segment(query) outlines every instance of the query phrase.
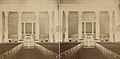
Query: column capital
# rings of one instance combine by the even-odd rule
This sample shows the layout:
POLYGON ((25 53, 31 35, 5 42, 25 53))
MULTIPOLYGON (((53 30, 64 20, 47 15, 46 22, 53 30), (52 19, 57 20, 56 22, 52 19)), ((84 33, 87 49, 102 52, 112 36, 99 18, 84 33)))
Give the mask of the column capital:
POLYGON ((67 16, 69 15, 69 11, 64 11, 66 17, 67 16))
POLYGON ((113 14, 113 10, 109 10, 108 13, 110 16, 113 14))
POLYGON ((53 12, 54 11, 48 11, 49 16, 52 16, 53 12))
POLYGON ((95 13, 100 13, 100 10, 95 10, 95 13))
POLYGON ((18 14, 19 17, 21 17, 23 12, 21 11, 19 11, 18 14))
POLYGON ((95 11, 95 14, 98 15, 100 14, 100 11, 96 10, 98 11, 95 11))
POLYGON ((98 20, 99 23, 99 19, 100 11, 97 10, 96 12, 95 10, 96 20, 98 20))
POLYGON ((33 13, 38 14, 41 13, 39 12, 41 11, 37 11, 33 13))
POLYGON ((83 11, 78 11, 78 15, 82 17, 83 11))
POLYGON ((61 10, 57 12, 62 13, 63 13, 63 10, 61 10))
POLYGON ((6 17, 7 15, 8 17, 9 11, 4 11, 6 17))
POLYGON ((37 11, 35 13, 35 17, 39 17, 39 13, 41 12, 37 11))
POLYGON ((58 10, 54 10, 53 12, 60 12, 58 10))

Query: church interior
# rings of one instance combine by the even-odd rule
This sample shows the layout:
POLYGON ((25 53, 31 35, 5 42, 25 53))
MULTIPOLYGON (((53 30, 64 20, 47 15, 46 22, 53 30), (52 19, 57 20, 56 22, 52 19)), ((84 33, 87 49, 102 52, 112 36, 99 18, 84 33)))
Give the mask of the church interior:
POLYGON ((0 0, 0 59, 120 59, 120 0, 0 0))

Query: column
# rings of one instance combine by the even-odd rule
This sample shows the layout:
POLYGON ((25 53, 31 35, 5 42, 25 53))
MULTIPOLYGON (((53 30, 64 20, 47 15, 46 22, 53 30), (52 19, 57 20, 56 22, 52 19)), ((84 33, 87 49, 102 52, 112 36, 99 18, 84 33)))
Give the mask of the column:
POLYGON ((58 11, 54 11, 54 27, 55 25, 54 29, 55 33, 54 34, 54 39, 55 37, 54 41, 56 42, 60 42, 59 33, 59 25, 58 21, 59 23, 58 18, 58 11))
POLYGON ((26 25, 26 22, 23 23, 24 27, 24 36, 26 33, 26 27, 25 29, 26 25))
POLYGON ((79 16, 78 27, 78 38, 81 39, 82 39, 82 15, 83 11, 78 11, 79 16))
POLYGON ((18 12, 18 39, 19 41, 22 37, 22 23, 21 25, 22 21, 21 23, 22 19, 22 12, 18 12))
POLYGON ((9 12, 7 11, 3 12, 5 13, 5 36, 4 43, 8 42, 8 16, 9 12))
POLYGON ((86 22, 84 22, 84 33, 86 36, 86 22))
POLYGON ((113 26, 112 19, 113 15, 112 17, 113 11, 109 11, 109 36, 110 42, 113 42, 113 26))
POLYGON ((99 39, 100 29, 100 21, 99 20, 100 16, 99 18, 100 11, 96 11, 95 14, 96 12, 96 39, 99 39))
POLYGON ((32 21, 31 26, 32 30, 31 28, 32 34, 34 34, 34 24, 33 26, 34 21, 33 23, 32 21))
POLYGON ((40 34, 39 29, 39 13, 41 12, 38 11, 34 14, 36 14, 36 21, 35 25, 36 23, 35 28, 35 35, 37 40, 39 40, 39 32, 40 34))
POLYGON ((52 24, 53 20, 52 22, 53 19, 52 17, 53 15, 53 11, 50 11, 48 12, 49 16, 49 38, 50 42, 53 42, 53 28, 52 24))
POLYGON ((2 24, 2 11, 0 9, 0 43, 3 43, 3 35, 2 24))
POLYGON ((69 11, 65 11, 65 42, 69 41, 68 40, 68 21, 69 11))
POLYGON ((92 22, 92 34, 94 34, 94 22, 92 22))
POLYGON ((119 37, 118 33, 117 35, 116 32, 115 28, 116 30, 116 24, 119 22, 117 22, 119 19, 119 9, 118 9, 114 10, 115 15, 114 13, 115 17, 113 20, 113 38, 114 42, 118 42, 119 40, 120 39, 116 37, 118 36, 119 37))
POLYGON ((60 42, 64 42, 63 35, 63 11, 60 10, 59 13, 59 18, 60 16, 59 20, 60 24, 59 25, 59 38, 60 42))

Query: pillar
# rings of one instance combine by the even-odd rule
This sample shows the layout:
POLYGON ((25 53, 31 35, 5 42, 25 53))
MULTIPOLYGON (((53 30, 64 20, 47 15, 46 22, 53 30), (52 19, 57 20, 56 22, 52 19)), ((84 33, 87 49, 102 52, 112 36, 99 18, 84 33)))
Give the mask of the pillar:
POLYGON ((24 29, 23 28, 24 32, 24 36, 26 33, 26 27, 25 29, 26 25, 26 22, 23 23, 24 29))
POLYGON ((83 11, 78 11, 79 16, 78 25, 78 38, 81 39, 82 39, 82 15, 83 11))
POLYGON ((54 36, 55 40, 54 38, 55 42, 60 42, 59 33, 60 32, 59 29, 60 29, 59 26, 58 13, 58 11, 54 11, 54 26, 55 26, 54 30, 55 28, 54 32, 55 30, 54 36))
POLYGON ((113 11, 108 11, 109 15, 109 36, 110 42, 113 42, 113 26, 112 19, 113 21, 112 17, 113 11))
POLYGON ((33 31, 34 30, 33 27, 33 22, 31 22, 31 29, 32 27, 31 31, 33 35, 34 34, 33 31))
POLYGON ((115 22, 119 20, 119 9, 114 10, 114 12, 115 14, 114 15, 116 16, 114 17, 115 19, 113 20, 113 34, 114 36, 113 37, 114 42, 118 42, 119 41, 119 38, 118 38, 119 36, 118 34, 116 34, 116 30, 115 29, 116 29, 116 24, 117 22, 115 22), (118 37, 117 37, 118 36, 118 37))
POLYGON ((2 30, 3 32, 2 27, 2 11, 0 11, 0 43, 3 43, 3 33, 2 30))
POLYGON ((18 39, 19 41, 22 37, 22 23, 21 25, 22 21, 21 23, 22 19, 22 12, 18 12, 18 39))
POLYGON ((7 11, 3 12, 5 13, 5 36, 4 43, 8 42, 8 16, 9 12, 7 11))
POLYGON ((34 13, 36 14, 36 20, 35 31, 35 35, 37 40, 39 40, 39 32, 40 34, 39 29, 39 12, 34 13))
POLYGON ((84 22, 84 33, 86 36, 86 22, 84 22))
POLYGON ((48 12, 49 16, 49 41, 52 42, 53 42, 53 26, 52 25, 53 21, 51 20, 53 20, 52 15, 53 17, 53 11, 50 11, 48 12))
POLYGON ((59 18, 60 16, 59 20, 60 24, 59 22, 59 30, 58 28, 59 32, 59 38, 60 42, 64 42, 63 35, 63 11, 61 9, 59 12, 59 18))
POLYGON ((68 40, 68 21, 69 11, 65 11, 65 42, 69 41, 68 40))
POLYGON ((100 29, 100 19, 99 21, 100 16, 99 18, 100 11, 96 11, 95 14, 96 12, 96 39, 99 39, 100 29))
POLYGON ((94 34, 94 22, 92 22, 92 34, 94 34))

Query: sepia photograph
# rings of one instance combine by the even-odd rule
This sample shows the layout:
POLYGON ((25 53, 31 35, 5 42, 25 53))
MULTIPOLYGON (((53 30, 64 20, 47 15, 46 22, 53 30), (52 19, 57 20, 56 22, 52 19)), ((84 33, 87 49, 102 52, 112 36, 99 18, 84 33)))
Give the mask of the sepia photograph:
POLYGON ((0 0, 0 59, 120 59, 120 0, 0 0))

